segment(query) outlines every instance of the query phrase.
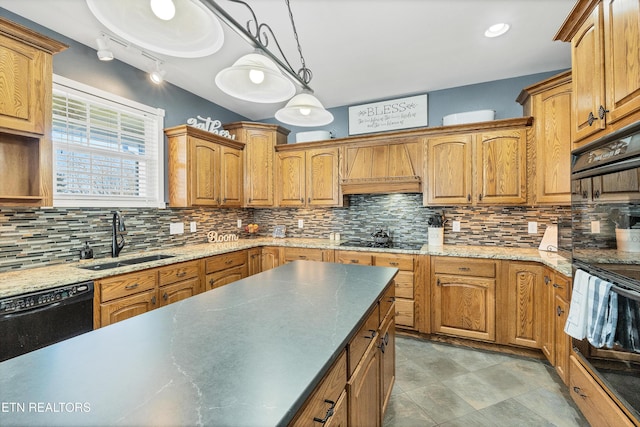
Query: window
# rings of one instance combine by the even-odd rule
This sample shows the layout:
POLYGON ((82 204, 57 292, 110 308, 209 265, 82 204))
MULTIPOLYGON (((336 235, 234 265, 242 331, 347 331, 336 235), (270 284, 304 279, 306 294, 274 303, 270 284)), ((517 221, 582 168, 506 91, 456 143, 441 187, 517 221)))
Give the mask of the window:
POLYGON ((162 132, 164 120, 164 110, 146 106, 59 76, 54 76, 53 97, 53 125, 52 132, 54 205, 81 207, 94 206, 113 207, 164 207, 164 137, 162 132))

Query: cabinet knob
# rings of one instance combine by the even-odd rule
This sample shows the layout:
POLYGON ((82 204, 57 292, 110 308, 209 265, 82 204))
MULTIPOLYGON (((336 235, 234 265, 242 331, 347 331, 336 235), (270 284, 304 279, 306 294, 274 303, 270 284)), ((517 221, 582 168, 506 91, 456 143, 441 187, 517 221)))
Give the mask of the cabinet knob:
POLYGON ((168 296, 167 292, 164 292, 163 297, 163 298, 166 302, 168 300, 168 296))
POLYGON ((588 396, 582 392, 581 388, 576 386, 574 386, 572 390, 582 398, 587 398, 588 396))
POLYGON ((594 194, 594 198, 597 199, 599 199, 601 194, 600 190, 596 190, 594 194))
POLYGON ((223 203, 226 203, 227 202, 227 198, 225 198, 227 197, 223 198, 223 203))
POLYGON ((582 198, 586 200, 587 198, 588 200, 588 193, 585 189, 585 191, 583 191, 582 196, 582 198))
POLYGON ((564 309, 563 311, 562 308, 559 306, 557 306, 557 315, 560 316, 564 313, 564 309))
POLYGON ((470 202, 471 202, 471 194, 468 194, 467 197, 467 201, 470 202))
POLYGON ((438 286, 441 286, 441 282, 439 278, 438 278, 436 282, 437 287, 438 286))
POLYGON ((359 262, 360 261, 356 259, 352 259, 351 258, 350 263, 354 264, 358 264, 359 262))
POLYGON ((482 201, 483 199, 483 195, 481 194, 480 193, 478 197, 479 201, 482 201))
POLYGON ((212 278, 213 279, 210 279, 209 283, 212 288, 213 286, 215 282, 216 281, 212 278))
POLYGON ((371 330, 370 328, 369 332, 371 333, 371 336, 365 336, 366 339, 374 339, 376 337, 377 333, 377 331, 375 330, 371 330))
POLYGON ((151 300, 153 306, 154 305, 155 305, 157 301, 156 296, 154 295, 151 300))
POLYGON ((545 285, 548 285, 551 281, 550 277, 546 275, 544 277, 544 281, 545 285))
POLYGON ((596 120, 594 114, 593 116, 593 112, 590 112, 588 116, 587 122, 589 126, 592 126, 593 122, 596 120))
POLYGON ((600 119, 604 119, 606 114, 607 113, 610 111, 603 106, 601 104, 598 110, 598 114, 600 119))
POLYGON ((300 201, 302 203, 304 203, 304 200, 301 196, 300 201))

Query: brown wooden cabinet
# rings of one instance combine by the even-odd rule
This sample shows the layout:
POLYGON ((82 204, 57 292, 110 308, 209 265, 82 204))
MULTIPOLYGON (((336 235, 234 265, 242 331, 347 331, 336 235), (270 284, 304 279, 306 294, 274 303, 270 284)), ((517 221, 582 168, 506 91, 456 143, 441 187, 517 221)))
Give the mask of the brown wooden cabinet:
POLYGON ((527 201, 526 178, 526 159, 527 133, 525 128, 498 129, 472 133, 464 133, 427 138, 425 145, 426 168, 425 172, 426 184, 425 205, 482 205, 521 204, 527 201))
POLYGON ((287 247, 283 247, 282 254, 281 264, 285 264, 293 261, 300 260, 334 262, 334 251, 326 249, 307 248, 287 247))
POLYGON ((432 332, 436 333, 494 342, 496 335, 496 289, 497 263, 492 260, 458 258, 452 257, 436 257, 431 257, 432 267, 431 289, 432 303, 432 332))
POLYGON ((277 247, 261 247, 261 271, 269 270, 279 266, 281 263, 280 258, 281 248, 277 247))
POLYGON ((226 285, 235 281, 240 280, 248 276, 248 259, 246 250, 237 251, 210 257, 205 260, 205 290, 208 291, 226 285))
POLYGON ((609 202, 635 202, 640 201, 640 172, 637 168, 628 170, 606 174, 591 178, 585 178, 578 180, 573 180, 571 185, 572 193, 572 202, 576 203, 609 202))
POLYGON ((395 288, 391 286, 381 299, 380 304, 380 315, 381 319, 378 337, 379 342, 378 347, 380 350, 380 375, 381 397, 381 417, 383 418, 389 403, 393 386, 395 382, 395 367, 396 363, 395 344, 395 301, 395 288))
POLYGON ((157 293, 158 276, 156 270, 152 269, 98 280, 95 284, 96 294, 94 298, 99 302, 98 310, 100 319, 94 319, 94 328, 103 327, 127 319, 154 309, 158 306, 157 293))
POLYGON ((0 204, 4 206, 51 206, 53 202, 53 185, 51 131, 52 133, 52 56, 68 47, 63 44, 39 34, 30 29, 0 17, 0 89, 0 173, 0 204))
POLYGON ((276 125, 250 122, 237 122, 224 125, 225 130, 236 136, 236 140, 246 143, 244 151, 244 207, 273 207, 275 203, 274 178, 274 147, 279 144, 286 144, 289 130, 276 125))
POLYGON ((339 152, 337 147, 333 147, 301 150, 277 147, 279 151, 276 154, 276 183, 277 205, 284 207, 328 207, 343 206, 344 202, 339 183, 339 152))
POLYGON ((549 314, 547 302, 547 289, 545 285, 545 268, 539 264, 519 262, 510 262, 508 269, 508 279, 506 284, 508 294, 506 307, 500 307, 500 317, 506 314, 507 328, 507 343, 532 348, 541 349, 544 341, 543 331, 545 322, 548 322, 549 314))
POLYGON ((191 261, 187 262, 174 264, 164 267, 158 268, 159 301, 161 306, 168 305, 195 295, 200 292, 201 286, 199 263, 198 261, 191 261))
POLYGON ((529 182, 533 184, 529 186, 529 198, 533 204, 559 204, 568 205, 571 201, 570 165, 573 136, 572 111, 571 72, 567 71, 523 89, 517 101, 523 105, 524 114, 534 117, 533 135, 529 149, 529 157, 528 172, 529 182))
POLYGON ((258 248, 252 248, 247 250, 247 257, 248 277, 258 273, 262 272, 262 252, 261 248, 257 247, 258 248))
POLYGON ((416 291, 419 281, 422 280, 418 273, 416 256, 404 254, 373 253, 373 265, 398 268, 399 270, 394 280, 395 284, 395 323, 397 327, 408 329, 417 329, 417 314, 418 296, 416 291))
POLYGON ((169 206, 174 207, 209 206, 226 207, 241 207, 243 198, 243 152, 244 144, 197 128, 185 125, 180 125, 172 128, 164 129, 168 139, 169 206))
POLYGON ((336 250, 334 254, 335 262, 345 264, 373 265, 373 255, 369 252, 353 251, 343 250, 336 250))
POLYGON ((571 279, 564 277, 558 273, 554 273, 552 286, 554 291, 554 304, 552 314, 555 318, 553 327, 555 328, 554 335, 555 365, 556 371, 565 384, 569 384, 569 358, 571 346, 571 337, 564 332, 564 327, 568 318, 569 306, 569 301, 571 289, 571 279))
POLYGON ((636 71, 640 68, 640 57, 637 53, 640 30, 640 0, 579 0, 555 38, 556 40, 571 41, 573 82, 572 89, 574 98, 573 105, 574 139, 576 146, 584 144, 610 132, 637 121, 640 110, 640 80, 636 71))

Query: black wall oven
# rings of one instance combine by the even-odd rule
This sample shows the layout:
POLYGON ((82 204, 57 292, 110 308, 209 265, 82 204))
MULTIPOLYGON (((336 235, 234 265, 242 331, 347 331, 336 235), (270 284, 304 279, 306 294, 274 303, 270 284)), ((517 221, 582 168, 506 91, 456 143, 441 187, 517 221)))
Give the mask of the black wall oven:
POLYGON ((580 340, 572 339, 577 354, 595 375, 597 380, 612 397, 622 405, 628 414, 640 421, 640 122, 574 151, 572 167, 572 213, 571 223, 572 255, 574 274, 578 269, 612 284, 610 291, 614 293, 617 307, 610 305, 610 311, 617 310, 613 333, 613 340, 603 345, 587 339, 580 340))

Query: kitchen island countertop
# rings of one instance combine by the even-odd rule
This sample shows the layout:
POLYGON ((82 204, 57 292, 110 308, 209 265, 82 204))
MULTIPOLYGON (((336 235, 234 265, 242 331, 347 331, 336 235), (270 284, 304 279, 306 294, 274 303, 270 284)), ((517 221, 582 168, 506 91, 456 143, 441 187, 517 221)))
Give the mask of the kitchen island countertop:
POLYGON ((143 425, 263 426, 286 425, 292 419, 318 383, 341 353, 361 322, 389 285, 398 270, 394 268, 347 265, 308 261, 296 261, 150 312, 0 363, 0 401, 2 405, 1 421, 3 426, 71 425, 143 425))
MULTIPOLYGON (((292 238, 281 239, 266 237, 243 239, 235 242, 205 243, 175 247, 154 251, 146 251, 143 255, 164 254, 169 255, 173 257, 141 264, 125 266, 112 269, 98 271, 88 270, 78 267, 113 261, 113 258, 96 259, 34 268, 27 268, 0 273, 0 297, 6 297, 89 280, 95 280, 106 277, 202 258, 255 247, 268 246, 276 246, 378 252, 401 253, 420 255, 455 256, 461 257, 486 258, 539 262, 568 277, 572 276, 571 261, 554 252, 547 252, 532 248, 518 248, 514 247, 453 245, 435 246, 424 245, 418 250, 394 249, 342 246, 343 242, 326 239, 292 238)), ((140 252, 130 254, 123 254, 116 260, 127 260, 141 255, 140 252)))

